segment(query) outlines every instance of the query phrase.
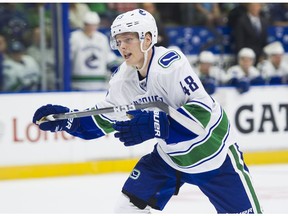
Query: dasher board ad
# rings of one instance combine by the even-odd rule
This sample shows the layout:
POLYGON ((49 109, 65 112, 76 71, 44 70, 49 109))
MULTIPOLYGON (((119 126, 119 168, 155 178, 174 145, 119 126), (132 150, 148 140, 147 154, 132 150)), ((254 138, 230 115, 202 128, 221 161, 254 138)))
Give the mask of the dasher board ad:
MULTIPOLYGON (((65 132, 61 132, 55 133, 40 131, 37 126, 32 123, 32 118, 36 109, 43 105, 50 104, 56 104, 69 107, 69 108, 83 110, 94 105, 105 98, 106 92, 61 92, 57 93, 12 94, 1 94, 0 119, 0 166, 55 163, 65 163, 98 160, 129 158, 139 157, 151 151, 156 141, 152 139, 142 144, 127 148, 111 134, 100 138, 88 141, 73 137, 65 132)), ((243 94, 239 94, 234 87, 218 88, 216 92, 212 97, 219 101, 224 108, 237 134, 239 142, 238 144, 243 151, 268 151, 288 149, 288 86, 260 86, 258 87, 252 87, 249 92, 243 94)))

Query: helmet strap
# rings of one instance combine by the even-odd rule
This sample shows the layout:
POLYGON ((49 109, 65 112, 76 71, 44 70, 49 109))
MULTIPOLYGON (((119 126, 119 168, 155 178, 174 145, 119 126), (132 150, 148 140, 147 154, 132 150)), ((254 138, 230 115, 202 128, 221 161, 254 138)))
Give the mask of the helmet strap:
POLYGON ((143 48, 144 40, 142 40, 140 44, 140 48, 144 55, 144 59, 143 66, 139 69, 137 70, 141 70, 140 71, 144 69, 147 63, 148 57, 148 52, 153 46, 152 42, 151 44, 145 51, 143 48))

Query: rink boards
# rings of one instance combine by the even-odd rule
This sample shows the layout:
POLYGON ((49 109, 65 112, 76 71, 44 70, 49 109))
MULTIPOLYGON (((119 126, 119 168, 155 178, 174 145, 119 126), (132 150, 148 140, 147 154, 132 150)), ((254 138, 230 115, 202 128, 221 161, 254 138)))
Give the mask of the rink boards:
MULTIPOLYGON (((89 174, 109 172, 127 172, 131 170, 138 158, 152 150, 154 144, 153 139, 142 145, 127 148, 114 138, 112 134, 96 140, 84 141, 61 132, 56 134, 41 131, 31 122, 34 111, 40 106, 48 103, 65 105, 71 108, 84 109, 92 106, 98 101, 105 97, 105 92, 68 92, 66 93, 9 94, 1 94, 0 121, 0 179, 6 179, 36 177, 89 174)), ((248 164, 277 163, 288 163, 288 100, 287 96, 288 86, 270 86, 268 87, 255 87, 247 93, 241 95, 233 88, 219 88, 214 96, 223 106, 232 124, 236 127, 239 139, 239 144, 245 153, 245 158, 248 164)))

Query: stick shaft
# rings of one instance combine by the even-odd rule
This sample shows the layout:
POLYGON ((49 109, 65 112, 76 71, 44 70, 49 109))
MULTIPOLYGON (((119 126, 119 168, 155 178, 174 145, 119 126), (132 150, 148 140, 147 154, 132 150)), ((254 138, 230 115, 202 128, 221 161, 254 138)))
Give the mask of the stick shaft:
POLYGON ((152 107, 157 108, 168 114, 172 118, 178 122, 192 132, 197 134, 201 134, 205 133, 205 129, 200 125, 179 112, 173 108, 169 106, 163 102, 159 101, 149 103, 141 104, 134 104, 117 106, 97 109, 73 112, 49 115, 45 117, 38 122, 40 124, 44 122, 51 121, 61 120, 65 119, 76 118, 91 116, 95 115, 111 113, 127 112, 127 111, 143 109, 150 108, 152 107))

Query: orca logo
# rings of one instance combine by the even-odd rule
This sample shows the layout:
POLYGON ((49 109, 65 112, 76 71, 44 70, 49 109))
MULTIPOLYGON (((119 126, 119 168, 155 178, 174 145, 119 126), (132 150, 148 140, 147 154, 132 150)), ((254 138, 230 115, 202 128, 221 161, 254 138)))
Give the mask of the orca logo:
POLYGON ((130 179, 131 178, 135 180, 138 179, 141 173, 139 170, 135 169, 134 168, 130 175, 130 179))
POLYGON ((91 56, 90 56, 85 60, 85 64, 88 68, 97 69, 98 67, 98 57, 93 53, 92 52, 91 56))

